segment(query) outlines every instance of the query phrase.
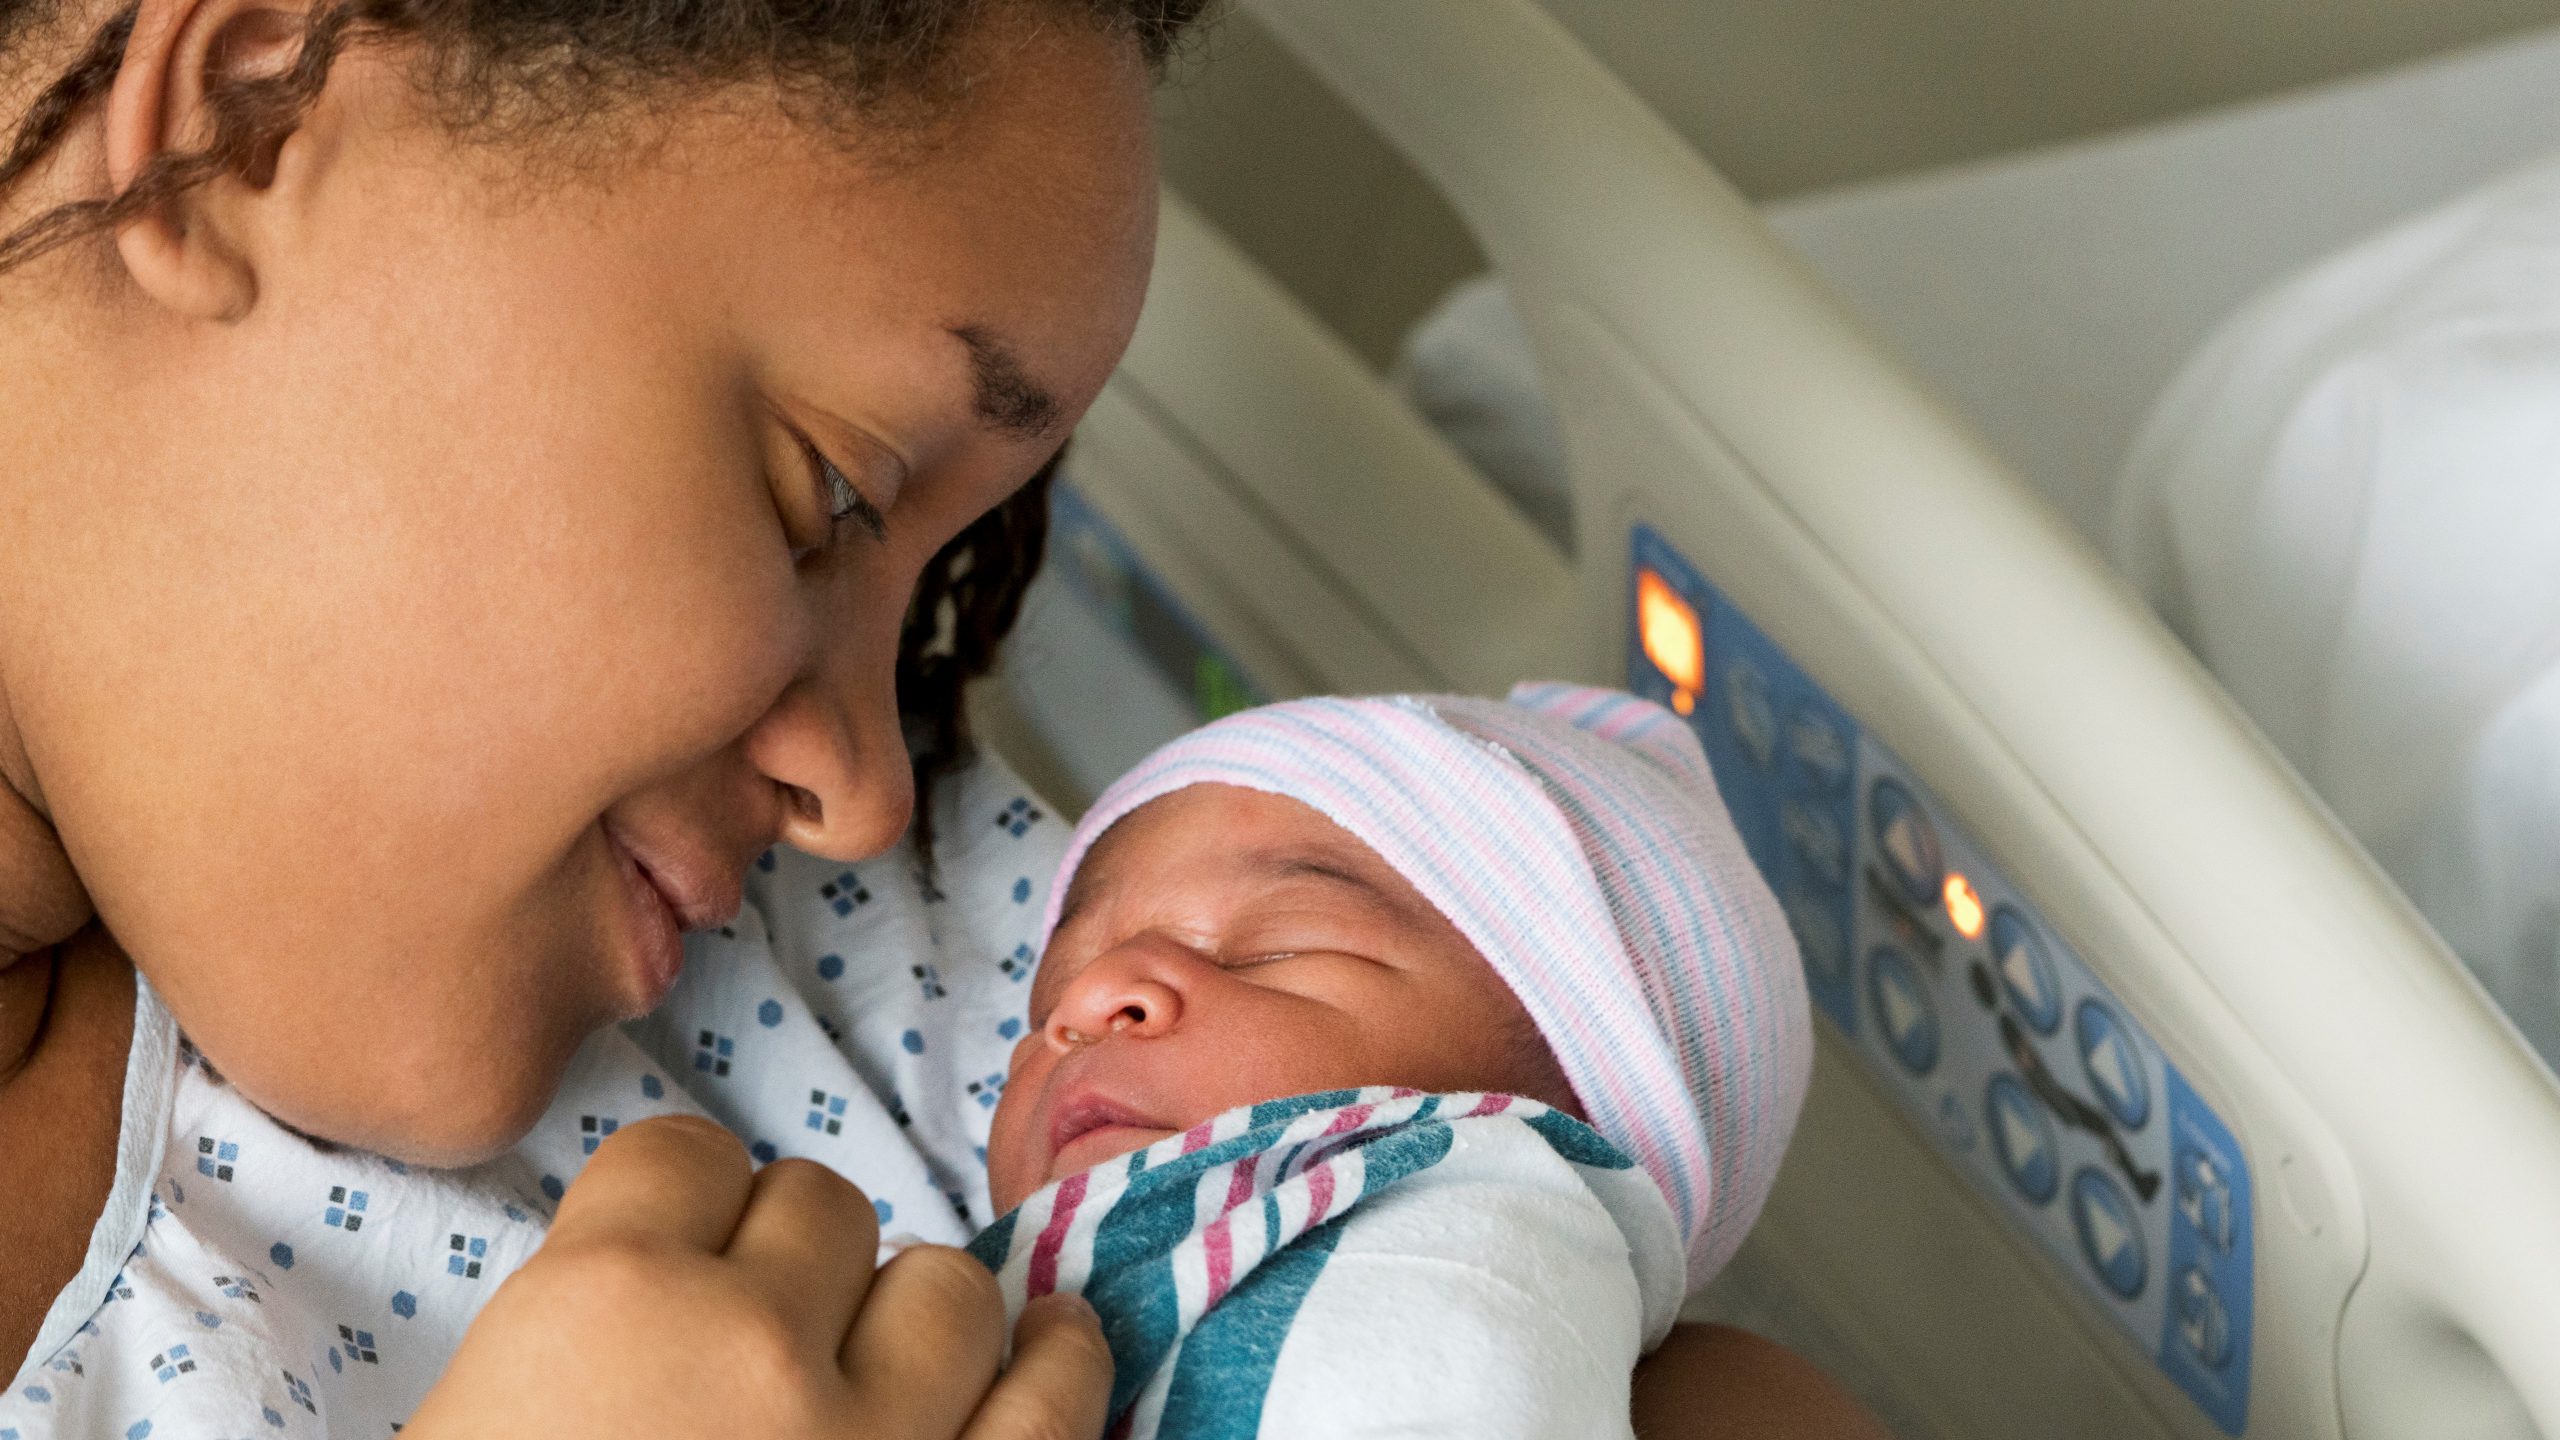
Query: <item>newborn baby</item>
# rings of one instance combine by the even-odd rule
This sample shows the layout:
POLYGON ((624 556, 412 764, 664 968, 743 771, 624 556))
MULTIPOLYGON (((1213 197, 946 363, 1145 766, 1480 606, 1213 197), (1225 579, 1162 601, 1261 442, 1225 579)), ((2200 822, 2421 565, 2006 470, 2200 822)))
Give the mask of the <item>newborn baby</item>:
POLYGON ((1017 1304, 1053 1289, 1079 1290, 1101 1312, 1118 1366, 1114 1416, 1130 1435, 1626 1434, 1631 1367, 1739 1243, 1767 1192, 1810 1073, 1810 1037, 1799 965, 1780 912, 1745 855, 1694 736, 1669 712, 1614 691, 1524 686, 1506 703, 1454 697, 1302 700, 1229 717, 1166 746, 1103 795, 1077 831, 1052 892, 1048 939, 987 1151, 992 1195, 1005 1216, 972 1243, 1017 1304))

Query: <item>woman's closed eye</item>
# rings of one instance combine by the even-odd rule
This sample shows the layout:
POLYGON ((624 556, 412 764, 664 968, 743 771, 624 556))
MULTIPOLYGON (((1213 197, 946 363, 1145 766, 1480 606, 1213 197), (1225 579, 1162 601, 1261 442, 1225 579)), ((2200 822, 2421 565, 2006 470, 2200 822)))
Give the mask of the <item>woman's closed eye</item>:
POLYGON ((856 521, 876 540, 886 540, 886 520, 880 509, 854 484, 850 477, 805 434, 794 427, 791 434, 809 468, 811 481, 817 487, 821 508, 833 526, 849 520, 856 521))

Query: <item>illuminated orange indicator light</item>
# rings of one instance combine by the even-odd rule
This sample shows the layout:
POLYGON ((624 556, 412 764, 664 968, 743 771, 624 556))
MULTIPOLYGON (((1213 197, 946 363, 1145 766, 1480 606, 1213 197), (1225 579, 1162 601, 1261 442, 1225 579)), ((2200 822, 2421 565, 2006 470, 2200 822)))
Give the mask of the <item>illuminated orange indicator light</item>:
POLYGON ((1968 940, 1979 938, 1985 926, 1985 909, 1975 890, 1963 874, 1950 871, 1946 878, 1943 889, 1944 902, 1949 918, 1958 932, 1968 940))
POLYGON ((1695 608, 1683 598, 1654 570, 1640 568, 1637 573, 1637 624, 1646 658, 1674 685, 1673 709, 1683 716, 1691 714, 1705 685, 1702 623, 1695 608))

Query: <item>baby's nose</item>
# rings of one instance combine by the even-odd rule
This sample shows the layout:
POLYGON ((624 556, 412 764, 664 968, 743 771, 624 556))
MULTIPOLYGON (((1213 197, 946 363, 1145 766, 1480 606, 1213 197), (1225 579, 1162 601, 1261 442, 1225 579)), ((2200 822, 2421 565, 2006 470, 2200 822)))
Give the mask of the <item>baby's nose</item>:
POLYGON ((1051 1047, 1062 1052, 1109 1037, 1152 1038, 1170 1034, 1180 1023, 1183 997, 1163 967, 1138 946, 1124 946, 1095 958, 1069 982, 1049 1017, 1044 1034, 1051 1047))

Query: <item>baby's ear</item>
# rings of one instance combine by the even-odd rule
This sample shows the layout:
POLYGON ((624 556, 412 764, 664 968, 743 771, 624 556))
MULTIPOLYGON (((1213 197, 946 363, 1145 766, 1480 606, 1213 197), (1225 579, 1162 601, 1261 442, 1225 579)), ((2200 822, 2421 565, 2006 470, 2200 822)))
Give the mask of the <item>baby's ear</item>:
POLYGON ((137 287, 159 304, 187 318, 227 321, 244 317, 257 301, 261 264, 270 258, 278 211, 293 202, 326 146, 292 144, 308 122, 311 96, 302 94, 296 73, 310 17, 300 0, 143 0, 106 106, 104 140, 110 184, 119 196, 133 196, 138 208, 116 228, 116 253, 137 287))

